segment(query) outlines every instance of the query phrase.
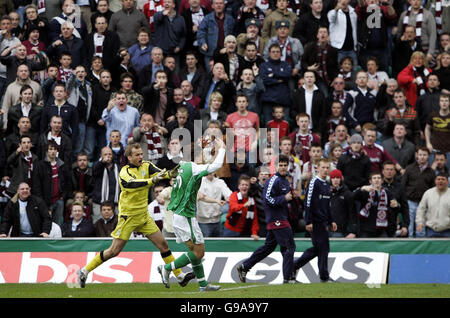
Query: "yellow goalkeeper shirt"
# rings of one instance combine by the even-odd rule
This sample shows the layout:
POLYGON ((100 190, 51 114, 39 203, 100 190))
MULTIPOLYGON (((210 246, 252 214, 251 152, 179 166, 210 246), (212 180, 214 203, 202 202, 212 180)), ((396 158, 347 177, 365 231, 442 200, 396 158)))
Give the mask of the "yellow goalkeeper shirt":
MULTIPOLYGON (((157 166, 148 161, 144 161, 139 167, 129 164, 123 167, 120 172, 119 176, 121 192, 119 200, 119 213, 126 216, 137 215, 144 213, 148 213, 148 194, 149 188, 154 184, 151 180, 154 175, 161 171, 157 166)), ((168 174, 164 177, 168 178, 168 174)))

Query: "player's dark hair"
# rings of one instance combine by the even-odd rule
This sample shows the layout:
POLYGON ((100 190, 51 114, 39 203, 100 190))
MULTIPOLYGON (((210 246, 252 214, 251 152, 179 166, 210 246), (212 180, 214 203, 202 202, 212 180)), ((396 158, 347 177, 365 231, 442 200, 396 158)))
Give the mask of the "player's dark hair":
POLYGON ((289 164, 289 157, 284 155, 280 155, 278 159, 279 164, 281 162, 283 162, 289 164))

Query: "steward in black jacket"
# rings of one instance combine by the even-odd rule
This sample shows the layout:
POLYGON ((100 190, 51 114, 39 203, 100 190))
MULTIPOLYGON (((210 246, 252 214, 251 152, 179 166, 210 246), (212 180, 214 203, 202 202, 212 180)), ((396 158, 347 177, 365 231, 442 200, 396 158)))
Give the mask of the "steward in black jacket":
POLYGON ((352 193, 342 181, 338 188, 332 187, 331 198, 331 213, 334 220, 337 225, 337 229, 336 233, 341 233, 344 237, 350 234, 357 234, 357 226, 356 211, 354 206, 353 191, 352 193))

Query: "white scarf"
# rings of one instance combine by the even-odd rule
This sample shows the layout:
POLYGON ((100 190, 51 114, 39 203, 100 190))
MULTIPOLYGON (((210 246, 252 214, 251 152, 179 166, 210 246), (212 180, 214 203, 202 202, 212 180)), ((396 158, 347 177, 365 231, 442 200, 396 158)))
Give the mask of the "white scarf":
MULTIPOLYGON (((416 30, 416 38, 420 38, 421 36, 421 30, 423 19, 423 7, 421 6, 417 15, 416 16, 415 24, 416 30)), ((411 14, 412 8, 410 5, 409 7, 406 14, 403 19, 403 26, 407 26, 409 23, 409 15, 411 14)))
MULTIPOLYGON (((55 17, 52 19, 54 19, 61 25, 66 22, 68 21, 72 22, 72 21, 69 15, 68 20, 64 20, 63 18, 59 17, 55 17)), ((75 21, 73 21, 74 27, 73 32, 72 34, 76 37, 80 39, 81 39, 81 35, 80 34, 76 28, 75 25, 75 21)))
MULTIPOLYGON (((107 201, 108 199, 109 190, 109 186, 108 169, 105 167, 102 180, 102 186, 101 191, 102 195, 101 198, 101 202, 107 201)), ((119 173, 117 164, 114 164, 114 174, 116 177, 116 184, 114 200, 115 203, 118 203, 119 192, 120 190, 119 185, 119 181, 118 179, 119 173)))
MULTIPOLYGON (((248 201, 250 201, 250 205, 247 210, 246 219, 254 219, 255 209, 255 202, 253 198, 254 197, 248 197, 248 201)), ((243 197, 240 191, 237 194, 238 202, 242 202, 243 198, 243 197)), ((236 213, 242 214, 242 211, 240 211, 236 213)))

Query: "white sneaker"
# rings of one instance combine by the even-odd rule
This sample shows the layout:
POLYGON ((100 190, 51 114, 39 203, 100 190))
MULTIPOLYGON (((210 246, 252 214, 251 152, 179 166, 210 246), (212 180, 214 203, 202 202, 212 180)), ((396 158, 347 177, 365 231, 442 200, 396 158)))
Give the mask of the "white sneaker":
POLYGON ((203 287, 199 287, 199 291, 201 292, 214 291, 218 291, 221 287, 222 286, 208 284, 207 286, 203 287))
POLYGON ((169 279, 170 275, 170 271, 165 270, 165 269, 164 265, 160 265, 159 267, 158 265, 158 272, 160 273, 162 280, 162 282, 166 288, 170 288, 170 284, 169 279))

